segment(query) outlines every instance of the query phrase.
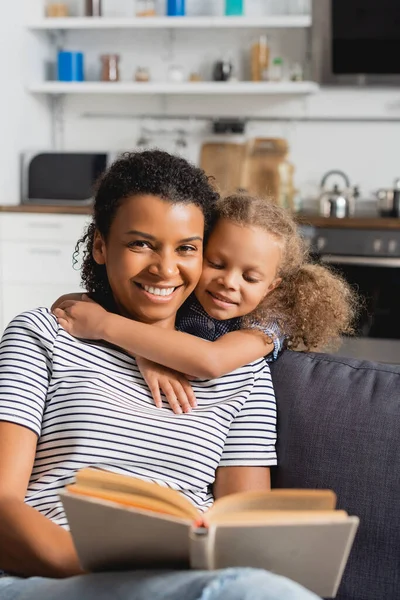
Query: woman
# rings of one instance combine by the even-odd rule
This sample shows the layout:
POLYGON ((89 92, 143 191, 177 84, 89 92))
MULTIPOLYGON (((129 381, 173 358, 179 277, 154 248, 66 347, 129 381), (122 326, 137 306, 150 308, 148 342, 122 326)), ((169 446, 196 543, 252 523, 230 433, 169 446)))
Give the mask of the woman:
MULTIPOLYGON (((275 406, 268 366, 261 360, 220 379, 195 383, 199 409, 181 418, 170 410, 158 411, 133 358, 112 346, 74 339, 62 329, 48 309, 37 309, 14 318, 4 334, 0 351, 0 569, 9 574, 0 579, 0 596, 5 600, 18 598, 46 600, 88 598, 220 600, 225 599, 309 599, 316 597, 287 580, 257 570, 239 569, 217 572, 139 572, 83 574, 57 492, 73 480, 76 470, 87 465, 141 477, 181 491, 202 511, 212 504, 210 488, 213 483, 215 498, 242 490, 269 488, 269 466, 275 464, 275 406)), ((177 310, 194 289, 201 273, 204 231, 216 194, 203 172, 159 150, 128 155, 116 162, 102 180, 95 199, 94 218, 83 241, 87 243, 82 272, 99 302, 125 316, 162 328, 173 328, 177 310)))

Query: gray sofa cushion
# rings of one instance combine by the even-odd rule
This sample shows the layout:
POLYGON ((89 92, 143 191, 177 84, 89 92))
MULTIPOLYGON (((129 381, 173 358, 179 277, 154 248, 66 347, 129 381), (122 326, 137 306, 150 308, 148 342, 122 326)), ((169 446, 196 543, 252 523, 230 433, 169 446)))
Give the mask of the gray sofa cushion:
POLYGON ((278 404, 278 467, 273 475, 273 486, 288 488, 331 488, 338 495, 338 507, 358 516, 361 522, 347 567, 337 596, 337 600, 399 600, 400 593, 400 367, 390 366, 321 354, 306 354, 287 351, 271 366, 278 404))

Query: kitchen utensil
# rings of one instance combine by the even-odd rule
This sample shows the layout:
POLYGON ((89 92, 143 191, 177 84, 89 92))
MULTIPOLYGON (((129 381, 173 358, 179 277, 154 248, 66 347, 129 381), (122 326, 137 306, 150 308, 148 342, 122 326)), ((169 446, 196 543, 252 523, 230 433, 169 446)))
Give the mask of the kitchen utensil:
POLYGON ((214 66, 213 73, 213 81, 229 81, 232 75, 233 71, 233 66, 231 62, 223 60, 216 62, 214 66))
POLYGON ((244 163, 242 172, 241 187, 251 194, 263 197, 271 198, 276 204, 294 210, 294 199, 296 192, 294 185, 294 166, 289 162, 287 157, 289 148, 286 140, 278 138, 255 138, 247 143, 244 163))
POLYGON ((351 187, 349 178, 345 173, 339 170, 331 170, 326 173, 322 179, 320 186, 321 188, 321 194, 319 199, 320 209, 320 214, 325 217, 345 218, 354 215, 355 195, 355 191, 351 187), (343 180, 345 185, 345 188, 340 188, 336 182, 331 190, 326 189, 327 182, 332 176, 336 176, 343 180))
POLYGON ((223 142, 207 142, 202 145, 200 156, 200 165, 207 175, 214 177, 221 192, 225 194, 234 193, 240 189, 241 183, 241 171, 243 163, 245 151, 244 144, 223 142))
POLYGON ((68 82, 77 81, 84 81, 84 60, 82 52, 68 51, 59 51, 57 58, 57 77, 58 81, 68 82))
POLYGON ((400 178, 398 178, 394 181, 394 185, 393 189, 380 189, 376 192, 376 196, 378 200, 378 208, 379 214, 383 217, 400 218, 400 178))

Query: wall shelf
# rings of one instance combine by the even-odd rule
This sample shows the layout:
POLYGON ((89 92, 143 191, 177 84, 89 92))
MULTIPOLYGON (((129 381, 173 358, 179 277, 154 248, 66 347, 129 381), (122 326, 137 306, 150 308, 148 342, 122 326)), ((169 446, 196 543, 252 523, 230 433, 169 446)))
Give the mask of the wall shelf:
POLYGON ((149 17, 135 18, 79 17, 57 18, 45 18, 28 24, 28 29, 35 31, 97 30, 128 29, 200 29, 247 28, 269 29, 284 28, 310 28, 312 22, 311 15, 283 15, 281 16, 239 17, 149 17))
POLYGON ((161 95, 277 95, 303 95, 316 93, 320 90, 318 84, 312 82, 305 81, 301 82, 263 82, 259 83, 249 82, 188 82, 179 84, 175 83, 146 83, 124 82, 111 83, 105 82, 45 82, 33 84, 28 88, 31 93, 52 95, 79 94, 150 95, 154 94, 161 95))

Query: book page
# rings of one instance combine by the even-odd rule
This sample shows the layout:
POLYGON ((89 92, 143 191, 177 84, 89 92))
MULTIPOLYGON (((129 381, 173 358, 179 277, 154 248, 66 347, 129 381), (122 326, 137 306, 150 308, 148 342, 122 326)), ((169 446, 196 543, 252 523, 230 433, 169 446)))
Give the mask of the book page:
MULTIPOLYGON (((166 505, 164 511, 172 514, 169 507, 174 507, 175 510, 173 514, 180 515, 187 518, 198 519, 201 515, 194 505, 180 493, 176 491, 166 487, 130 476, 117 474, 92 468, 85 468, 77 472, 76 479, 76 485, 82 489, 84 487, 90 490, 116 492, 129 495, 133 493, 136 502, 138 496, 142 496, 142 509, 150 498, 166 505)), ((149 504, 149 509, 151 510, 150 506, 155 506, 154 502, 149 504)), ((70 486, 70 491, 74 487, 70 486)))
POLYGON ((216 517, 220 515, 234 515, 235 513, 248 511, 291 510, 301 511, 324 510, 334 510, 336 505, 336 495, 330 490, 287 490, 276 489, 272 490, 236 493, 217 500, 214 505, 206 514, 208 522, 213 522, 216 517))

